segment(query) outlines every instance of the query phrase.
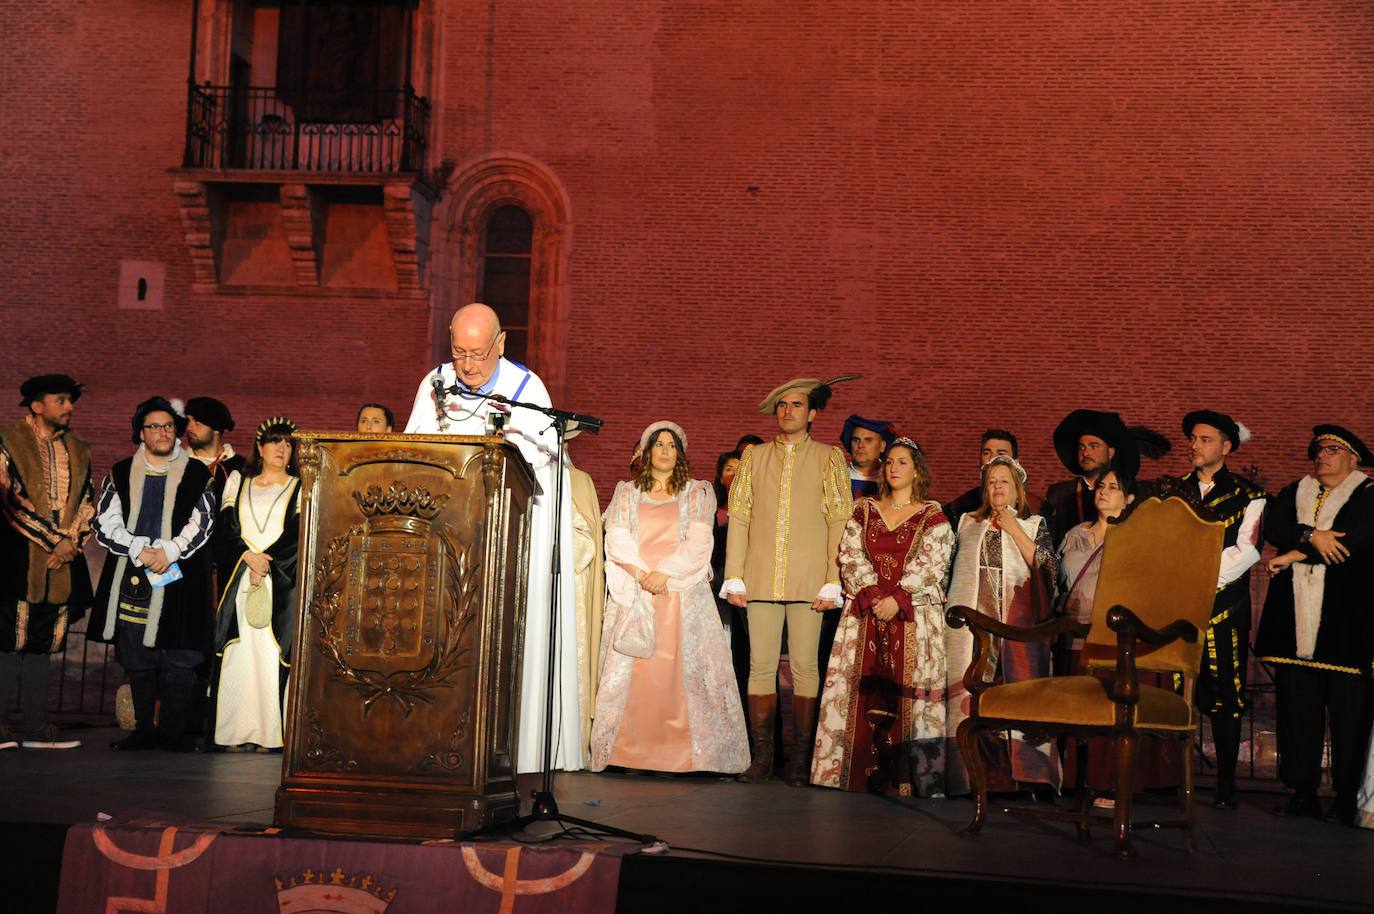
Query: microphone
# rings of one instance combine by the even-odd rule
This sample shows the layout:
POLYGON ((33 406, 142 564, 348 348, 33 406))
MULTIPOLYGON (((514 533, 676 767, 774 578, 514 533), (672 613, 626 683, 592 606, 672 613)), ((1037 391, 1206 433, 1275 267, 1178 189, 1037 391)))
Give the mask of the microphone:
POLYGON ((604 423, 602 419, 592 416, 573 413, 569 413, 567 418, 571 426, 578 427, 593 434, 598 434, 604 423))
POLYGON ((441 374, 436 374, 432 382, 432 386, 436 400, 441 403, 447 392, 441 374))

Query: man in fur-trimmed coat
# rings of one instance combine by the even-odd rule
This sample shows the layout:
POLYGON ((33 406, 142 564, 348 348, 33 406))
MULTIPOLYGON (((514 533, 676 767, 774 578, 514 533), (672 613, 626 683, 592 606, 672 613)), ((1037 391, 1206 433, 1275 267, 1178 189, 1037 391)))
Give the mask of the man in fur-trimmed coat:
POLYGON ((131 420, 136 453, 114 465, 102 488, 95 524, 98 541, 110 551, 96 594, 87 638, 116 645, 116 658, 129 675, 136 722, 135 733, 110 745, 112 749, 126 751, 162 748, 171 751, 192 751, 198 746, 186 736, 186 710, 192 699, 197 669, 206 659, 214 616, 209 543, 216 508, 210 470, 179 446, 187 423, 164 398, 154 397, 139 404, 131 420), (156 730, 152 719, 160 697, 162 705, 156 730))
POLYGON ((1279 552, 1266 566, 1273 575, 1255 641, 1256 657, 1274 666, 1280 777, 1294 792, 1288 804, 1274 811, 1279 815, 1322 817, 1317 794, 1322 772, 1323 736, 1329 716, 1332 778, 1337 800, 1333 811, 1345 824, 1353 824, 1368 738, 1371 665, 1374 661, 1374 576, 1369 569, 1374 553, 1374 481, 1358 468, 1374 464, 1374 456, 1357 436, 1338 425, 1316 425, 1307 453, 1314 465, 1313 473, 1286 487, 1273 502, 1266 525, 1266 538, 1279 552))

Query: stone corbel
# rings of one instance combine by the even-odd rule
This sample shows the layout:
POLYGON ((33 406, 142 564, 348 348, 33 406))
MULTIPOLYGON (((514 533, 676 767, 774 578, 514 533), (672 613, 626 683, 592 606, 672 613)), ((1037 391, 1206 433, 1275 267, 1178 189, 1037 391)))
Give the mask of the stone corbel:
POLYGON ((301 286, 319 286, 319 269, 312 212, 312 195, 304 184, 283 184, 280 189, 279 197, 282 210, 283 225, 295 273, 296 285, 301 286))
POLYGON ((178 179, 174 184, 174 191, 180 199, 179 214, 193 269, 193 289, 198 292, 215 291, 218 287, 218 269, 214 228, 208 189, 204 182, 178 179))

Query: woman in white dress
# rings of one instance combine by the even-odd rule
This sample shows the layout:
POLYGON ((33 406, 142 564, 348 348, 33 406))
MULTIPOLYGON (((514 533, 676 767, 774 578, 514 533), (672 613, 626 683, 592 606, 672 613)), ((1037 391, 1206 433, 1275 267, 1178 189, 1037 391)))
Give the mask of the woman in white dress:
MULTIPOLYGON (((1025 469, 1012 457, 996 456, 983 467, 983 500, 980 508, 961 517, 947 604, 968 606, 1007 624, 1026 628, 1050 619, 1058 564, 1043 517, 1028 513, 1025 469)), ((990 790, 1000 792, 1025 790, 1033 784, 1044 784, 1057 793, 1063 779, 1055 744, 1017 731, 983 732, 975 746, 984 763, 990 790)), ((947 732, 952 742, 960 723, 967 718, 970 696, 962 681, 972 655, 973 637, 967 628, 945 630, 948 671, 947 732)), ((1024 643, 1001 639, 994 647, 995 682, 1011 683, 1050 676, 1050 645, 1046 642, 1024 643)), ((956 748, 946 759, 947 792, 952 795, 970 792, 966 761, 956 748)))
POLYGON ((685 435, 676 423, 661 421, 648 426, 641 438, 644 460, 636 479, 619 483, 605 515, 607 597, 601 645, 601 669, 591 741, 592 770, 602 770, 609 765, 670 772, 709 771, 736 773, 745 770, 750 761, 743 714, 726 639, 709 582, 716 503, 710 484, 689 478, 685 435))
POLYGON ((282 708, 294 634, 294 590, 299 531, 299 481, 292 438, 297 426, 288 419, 276 416, 258 427, 253 454, 241 474, 234 473, 227 479, 216 532, 216 551, 222 589, 215 621, 216 674, 214 678, 215 743, 231 750, 269 750, 283 747, 282 708))

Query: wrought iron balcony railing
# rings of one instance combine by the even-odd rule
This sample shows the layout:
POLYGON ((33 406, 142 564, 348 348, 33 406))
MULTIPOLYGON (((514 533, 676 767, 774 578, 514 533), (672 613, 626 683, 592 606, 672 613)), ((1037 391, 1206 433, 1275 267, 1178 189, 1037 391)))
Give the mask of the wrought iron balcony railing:
POLYGON ((423 168, 429 125, 429 103, 410 89, 365 93, 284 92, 274 88, 190 85, 188 95, 188 113, 184 167, 269 170, 293 170, 356 173, 419 172, 423 168))

